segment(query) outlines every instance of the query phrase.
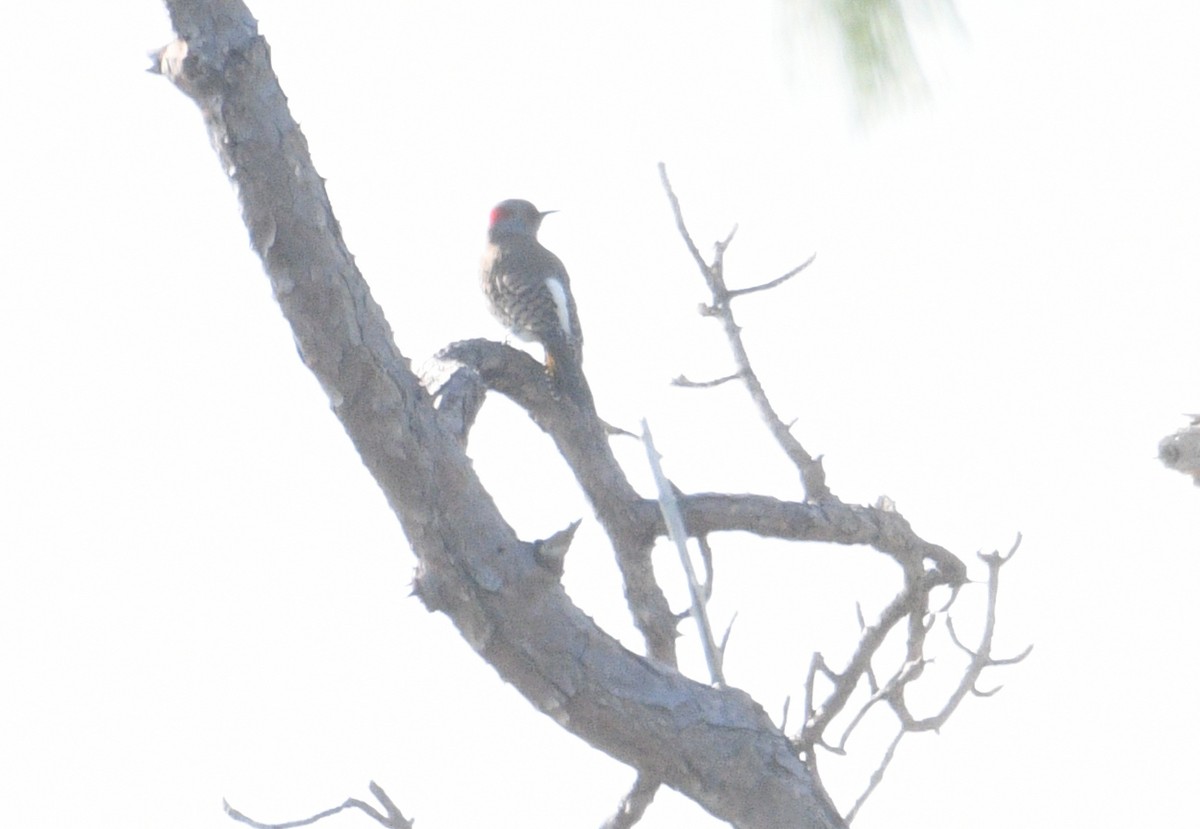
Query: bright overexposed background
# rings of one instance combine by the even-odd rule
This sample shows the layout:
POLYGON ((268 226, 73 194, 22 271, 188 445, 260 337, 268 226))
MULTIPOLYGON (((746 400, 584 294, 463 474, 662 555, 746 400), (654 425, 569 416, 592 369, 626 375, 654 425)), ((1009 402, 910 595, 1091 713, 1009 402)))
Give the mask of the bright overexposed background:
MULTIPOLYGON (((929 97, 864 124, 825 36, 805 37, 772 1, 405 3, 260 1, 252 4, 351 248, 414 366, 453 339, 503 335, 485 311, 475 277, 488 208, 508 196, 556 209, 541 238, 568 263, 587 338, 586 365, 603 417, 631 429, 648 417, 668 472, 683 490, 753 491, 802 498, 795 474, 772 448, 738 388, 688 392, 667 384, 678 373, 705 380, 729 369, 716 324, 695 314, 704 288, 675 231, 654 164, 665 161, 702 249, 740 226, 726 265, 731 286, 764 282, 817 252, 805 275, 738 308, 752 354, 777 405, 847 502, 892 498, 921 535, 967 558, 1026 539, 1001 588, 999 656, 1037 645, 1025 664, 986 675, 1000 695, 968 701, 941 734, 910 737, 856 827, 1175 826, 1191 808, 1196 711, 1200 491, 1155 461, 1155 443, 1200 404, 1197 264, 1200 12, 1188 4, 958 2, 959 21, 933 21, 919 33, 929 97)), ((173 38, 161 5, 143 3, 18 3, 0 29, 3 272, 0 288, 0 825, 28 827, 127 826, 227 827, 221 797, 262 821, 302 818, 380 782, 419 826, 596 826, 615 806, 633 774, 540 716, 471 652, 449 623, 407 595, 414 561, 398 526, 294 349, 193 103, 145 69, 148 52, 173 38)), ((737 535, 717 538, 716 624, 737 614, 727 672, 777 719, 791 695, 794 729, 805 670, 814 649, 839 666, 855 636, 854 601, 871 620, 895 587, 895 568, 870 550, 773 544, 737 535)), ((488 401, 469 446, 476 468, 522 536, 541 538, 590 512, 543 435, 505 400, 488 401)), ((637 649, 609 551, 587 523, 568 558, 567 589, 585 611, 637 649)), ((821 770, 846 809, 878 761, 878 735, 867 731, 846 760, 825 759, 821 770)), ((682 797, 663 791, 642 824, 649 828, 718 825, 682 797)), ((640 447, 617 445, 635 480, 648 494, 640 447)), ((982 588, 964 592, 961 628, 970 635, 982 588)), ((701 677, 694 635, 685 626, 684 666, 701 677)), ((371 825, 355 812, 329 825, 371 825)))

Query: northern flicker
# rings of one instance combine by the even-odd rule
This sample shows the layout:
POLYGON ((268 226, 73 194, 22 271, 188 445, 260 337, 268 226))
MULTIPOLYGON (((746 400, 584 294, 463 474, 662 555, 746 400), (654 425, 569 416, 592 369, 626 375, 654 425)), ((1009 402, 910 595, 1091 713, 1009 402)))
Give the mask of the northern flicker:
POLYGON ((482 287, 492 312, 510 331, 523 340, 539 342, 545 348, 545 366, 558 388, 581 405, 591 405, 591 396, 582 373, 582 335, 567 272, 560 259, 537 241, 537 233, 543 218, 553 211, 540 211, 527 200, 511 199, 494 206, 490 215, 487 243, 481 269, 482 287))

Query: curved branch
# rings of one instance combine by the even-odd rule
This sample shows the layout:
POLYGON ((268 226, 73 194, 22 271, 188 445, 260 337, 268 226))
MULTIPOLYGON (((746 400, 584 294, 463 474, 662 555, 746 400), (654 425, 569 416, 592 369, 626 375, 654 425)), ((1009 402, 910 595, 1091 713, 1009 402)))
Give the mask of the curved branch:
POLYGON ((443 428, 428 396, 393 341, 391 330, 344 244, 321 179, 270 66, 269 50, 241 0, 166 0, 179 39, 160 52, 159 69, 199 105, 224 168, 237 187, 248 229, 303 358, 330 398, 332 408, 399 519, 420 563, 415 590, 429 608, 446 612, 472 647, 541 711, 595 747, 688 795, 711 813, 740 827, 837 827, 843 824, 812 776, 762 709, 737 688, 716 689, 691 681, 674 670, 629 652, 571 603, 558 581, 536 562, 531 545, 520 542, 478 480, 455 435, 443 428))
POLYGON ((742 296, 773 289, 792 279, 814 262, 817 254, 813 253, 809 258, 780 276, 765 283, 745 288, 727 290, 727 296, 732 299, 742 296))
MULTIPOLYGON (((654 539, 666 535, 665 524, 655 502, 637 495, 614 458, 601 422, 583 417, 571 401, 553 397, 552 388, 541 365, 526 353, 488 340, 470 340, 452 344, 439 353, 438 359, 466 364, 478 373, 483 383, 515 401, 552 438, 614 540, 635 549, 652 544, 654 539)), ((847 504, 837 500, 799 503, 756 494, 698 493, 678 496, 689 533, 695 537, 722 531, 742 531, 779 539, 867 545, 896 559, 903 566, 925 561, 933 565, 939 574, 938 583, 956 587, 967 582, 965 563, 947 549, 920 538, 901 514, 887 508, 847 504)))
POLYGON ((687 526, 693 534, 699 535, 723 531, 746 531, 761 536, 800 541, 820 541, 841 544, 863 544, 889 555, 904 567, 924 561, 934 564, 938 574, 938 583, 957 587, 967 581, 965 564, 951 552, 918 536, 900 513, 879 508, 828 501, 817 503, 784 501, 768 496, 748 494, 736 495, 712 493, 684 495, 680 500, 687 526))
POLYGON ((612 543, 624 584, 627 602, 652 658, 675 666, 676 623, 668 603, 655 578, 650 553, 656 537, 656 519, 659 515, 655 502, 642 498, 632 487, 613 455, 605 427, 593 410, 583 410, 570 399, 556 395, 542 365, 522 351, 492 341, 477 339, 450 344, 437 355, 438 360, 458 362, 470 366, 488 387, 512 399, 550 437, 570 467, 612 543))

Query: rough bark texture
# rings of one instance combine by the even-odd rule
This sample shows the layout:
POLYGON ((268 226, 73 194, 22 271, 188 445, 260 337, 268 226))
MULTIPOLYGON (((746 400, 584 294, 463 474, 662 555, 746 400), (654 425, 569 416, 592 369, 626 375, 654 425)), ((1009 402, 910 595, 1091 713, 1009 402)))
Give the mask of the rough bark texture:
MULTIPOLYGON (((789 742, 751 698, 737 689, 708 687, 685 678, 670 667, 633 654, 601 630, 571 603, 558 581, 536 563, 531 547, 517 538, 475 476, 456 435, 441 423, 427 395, 396 346, 389 326, 345 247, 325 191, 269 63, 269 51, 245 5, 235 0, 167 0, 178 39, 160 54, 160 70, 199 105, 224 168, 237 187, 254 250, 258 251, 303 358, 329 396, 332 407, 399 518, 420 564, 416 590, 429 608, 449 614, 470 644, 539 709, 601 750, 688 795, 713 814, 746 829, 839 827, 842 823, 789 742)), ((641 500, 620 494, 611 510, 641 510, 641 500)))

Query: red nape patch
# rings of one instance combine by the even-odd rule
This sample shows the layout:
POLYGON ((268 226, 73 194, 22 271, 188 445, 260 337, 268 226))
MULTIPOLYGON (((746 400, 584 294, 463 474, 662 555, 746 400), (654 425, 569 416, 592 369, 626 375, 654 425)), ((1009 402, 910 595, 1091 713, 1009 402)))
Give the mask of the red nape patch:
POLYGON ((491 210, 489 218, 489 226, 495 226, 500 221, 508 215, 508 211, 502 206, 498 205, 491 210))

